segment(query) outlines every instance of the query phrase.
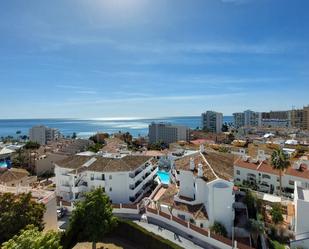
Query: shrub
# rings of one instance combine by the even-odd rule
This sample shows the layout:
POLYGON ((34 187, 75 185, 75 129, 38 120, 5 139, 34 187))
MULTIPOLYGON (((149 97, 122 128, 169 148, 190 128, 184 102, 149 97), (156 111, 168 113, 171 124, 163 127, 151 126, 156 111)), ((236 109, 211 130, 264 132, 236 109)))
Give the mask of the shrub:
POLYGON ((272 211, 271 209, 270 213, 272 217, 272 221, 276 224, 278 224, 282 222, 283 220, 283 218, 281 206, 280 204, 276 204, 272 207, 272 211))
POLYGON ((221 235, 225 237, 227 237, 227 231, 225 227, 220 223, 215 221, 213 225, 213 226, 210 227, 210 231, 215 234, 221 235))

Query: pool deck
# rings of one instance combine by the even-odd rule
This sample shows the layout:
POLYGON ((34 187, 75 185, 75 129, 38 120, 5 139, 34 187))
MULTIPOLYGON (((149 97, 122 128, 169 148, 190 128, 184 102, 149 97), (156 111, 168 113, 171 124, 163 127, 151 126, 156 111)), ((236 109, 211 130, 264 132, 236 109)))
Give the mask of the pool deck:
POLYGON ((153 198, 154 201, 158 201, 163 195, 167 189, 163 187, 161 187, 153 198))

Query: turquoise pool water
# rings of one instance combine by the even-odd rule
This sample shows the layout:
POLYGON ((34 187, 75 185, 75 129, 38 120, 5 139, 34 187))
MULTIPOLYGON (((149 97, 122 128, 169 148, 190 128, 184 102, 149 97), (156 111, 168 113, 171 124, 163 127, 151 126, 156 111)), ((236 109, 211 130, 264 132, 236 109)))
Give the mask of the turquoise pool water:
POLYGON ((158 171, 157 174, 162 184, 164 184, 168 185, 170 182, 170 173, 163 171, 158 171))
POLYGON ((0 161, 0 168, 7 168, 7 163, 4 161, 0 161))

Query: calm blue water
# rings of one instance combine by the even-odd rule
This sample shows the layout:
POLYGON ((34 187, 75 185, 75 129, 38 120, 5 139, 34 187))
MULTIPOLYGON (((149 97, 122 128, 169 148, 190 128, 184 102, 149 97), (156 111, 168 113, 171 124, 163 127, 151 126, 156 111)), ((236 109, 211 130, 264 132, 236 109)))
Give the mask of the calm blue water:
POLYGON ((157 174, 160 179, 163 185, 164 184, 169 184, 170 182, 170 178, 169 173, 168 173, 164 171, 158 171, 157 174))
POLYGON ((7 168, 8 165, 7 164, 5 161, 0 161, 0 168, 7 168))
MULTIPOLYGON (((185 125, 191 128, 199 127, 201 122, 200 116, 192 116, 190 117, 172 117, 153 119, 144 119, 116 120, 88 120, 66 119, 24 119, 0 120, 0 137, 10 135, 16 137, 16 131, 20 130, 23 133, 20 135, 28 135, 29 128, 35 125, 43 125, 54 128, 58 128, 63 135, 71 135, 75 131, 79 137, 87 137, 99 131, 102 132, 114 133, 119 131, 126 132, 130 132, 133 136, 144 135, 148 135, 148 125, 152 122, 169 122, 173 124, 185 125)), ((233 117, 231 116, 224 117, 224 122, 233 122, 233 117)))

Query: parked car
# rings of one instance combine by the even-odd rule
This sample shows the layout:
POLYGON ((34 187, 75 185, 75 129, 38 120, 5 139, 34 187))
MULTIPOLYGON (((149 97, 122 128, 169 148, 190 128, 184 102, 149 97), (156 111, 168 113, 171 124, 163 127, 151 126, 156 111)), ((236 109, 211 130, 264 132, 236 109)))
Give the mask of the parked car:
POLYGON ((67 214, 67 209, 64 207, 60 207, 62 208, 58 208, 57 211, 57 215, 58 219, 62 218, 63 217, 67 214))

